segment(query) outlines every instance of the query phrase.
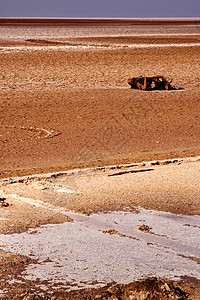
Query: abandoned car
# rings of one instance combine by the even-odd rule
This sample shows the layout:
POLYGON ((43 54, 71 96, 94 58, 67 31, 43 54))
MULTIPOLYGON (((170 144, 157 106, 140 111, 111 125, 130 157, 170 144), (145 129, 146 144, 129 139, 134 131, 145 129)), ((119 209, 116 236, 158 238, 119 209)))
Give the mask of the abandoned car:
POLYGON ((161 76, 145 77, 141 76, 139 77, 134 77, 130 79, 128 79, 128 83, 133 89, 146 90, 173 90, 177 88, 172 87, 171 84, 172 81, 168 81, 165 77, 161 76))

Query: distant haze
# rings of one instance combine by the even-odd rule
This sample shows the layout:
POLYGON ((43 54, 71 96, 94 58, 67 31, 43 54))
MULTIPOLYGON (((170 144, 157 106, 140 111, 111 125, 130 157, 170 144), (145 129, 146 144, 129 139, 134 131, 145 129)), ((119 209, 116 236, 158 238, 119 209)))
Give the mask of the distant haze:
POLYGON ((200 17, 200 0, 150 0, 103 0, 99 1, 89 0, 0 0, 0 17, 130 17, 128 18, 135 17, 200 17))

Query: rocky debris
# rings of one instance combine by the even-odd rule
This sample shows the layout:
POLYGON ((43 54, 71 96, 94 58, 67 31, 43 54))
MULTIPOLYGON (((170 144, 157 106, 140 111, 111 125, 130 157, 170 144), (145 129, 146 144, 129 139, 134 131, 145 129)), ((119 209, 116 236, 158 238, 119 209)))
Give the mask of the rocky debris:
POLYGON ((0 207, 8 207, 9 205, 9 203, 4 201, 7 199, 4 197, 0 197, 0 207))
POLYGON ((94 296, 89 296, 83 299, 100 300, 135 300, 168 299, 177 299, 181 300, 188 299, 189 294, 185 292, 178 287, 175 286, 175 283, 169 280, 160 280, 156 278, 152 278, 148 279, 142 280, 136 282, 125 285, 120 285, 116 284, 111 286, 102 293, 99 293, 94 296))
POLYGON ((144 224, 140 226, 139 225, 138 230, 145 232, 150 232, 151 229, 153 229, 148 226, 144 224))
POLYGON ((112 283, 106 286, 95 289, 91 288, 79 290, 75 290, 70 292, 62 291, 63 290, 54 291, 53 295, 45 296, 43 292, 36 292, 34 288, 30 288, 22 293, 18 294, 15 294, 14 298, 6 297, 5 300, 17 299, 26 300, 71 300, 69 299, 78 300, 142 300, 166 300, 175 299, 179 300, 192 299, 198 299, 196 298, 188 298, 190 294, 184 291, 178 286, 179 284, 167 279, 148 278, 143 280, 138 281, 127 284, 118 284, 112 283))
POLYGON ((36 294, 34 291, 29 290, 29 292, 28 290, 25 294, 21 294, 19 297, 19 299, 26 300, 54 300, 58 299, 54 297, 53 298, 46 296, 36 294))
MULTIPOLYGON (((193 295, 184 291, 180 288, 180 284, 167 279, 148 278, 127 284, 121 284, 111 283, 106 286, 97 288, 98 289, 92 288, 84 289, 80 290, 76 290, 69 292, 64 293, 60 292, 54 294, 58 298, 48 298, 46 299, 66 300, 103 300, 168 300, 175 299, 179 300, 192 299, 198 299, 193 297, 187 298, 193 295)), ((33 298, 40 300, 42 300, 46 298, 33 298)), ((23 300, 28 300, 24 298, 23 300)))
MULTIPOLYGON (((173 161, 171 160, 165 160, 165 162, 164 160, 162 164, 165 165, 167 165, 173 163, 174 163, 174 160, 173 161)), ((177 161, 176 159, 175 162, 178 162, 177 161)))
POLYGON ((100 231, 104 234, 117 235, 121 237, 130 238, 128 239, 140 240, 136 238, 128 235, 122 234, 117 231, 114 229, 109 229, 111 230, 106 230, 100 231))
POLYGON ((43 182, 50 179, 55 179, 61 176, 76 176, 83 175, 83 174, 87 175, 92 172, 99 171, 105 172, 106 171, 121 169, 125 171, 107 175, 109 176, 124 175, 122 174, 132 173, 143 172, 153 170, 151 166, 167 165, 172 164, 178 164, 194 161, 192 162, 198 161, 200 160, 199 156, 197 157, 187 157, 183 159, 173 159, 163 160, 145 161, 138 163, 129 163, 118 165, 107 166, 103 167, 100 166, 92 168, 79 169, 75 169, 66 171, 51 173, 36 175, 23 176, 19 177, 11 178, 5 178, 1 180, 0 181, 0 185, 2 186, 6 186, 11 184, 20 183, 28 184, 34 181, 38 181, 38 182, 43 180, 43 182), (144 167, 144 166, 149 167, 151 168, 143 169, 137 169, 137 168, 144 167), (133 170, 125 170, 133 167, 137 167, 133 170))
POLYGON ((110 235, 114 234, 118 234, 118 233, 115 229, 112 229, 108 230, 103 230, 102 233, 106 234, 110 234, 110 235))
POLYGON ((111 176, 115 176, 122 175, 130 173, 136 173, 149 171, 153 171, 155 169, 151 168, 147 168, 149 169, 138 169, 126 171, 119 172, 117 173, 107 175, 110 177, 111 176))
POLYGON ((159 165, 160 164, 159 161, 153 161, 152 160, 151 165, 159 165))

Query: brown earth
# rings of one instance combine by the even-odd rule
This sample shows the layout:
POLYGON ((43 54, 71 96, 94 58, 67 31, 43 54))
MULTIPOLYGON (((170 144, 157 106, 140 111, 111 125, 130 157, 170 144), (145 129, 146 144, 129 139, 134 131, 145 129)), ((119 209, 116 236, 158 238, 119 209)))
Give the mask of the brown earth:
MULTIPOLYGON (((169 160, 163 161, 146 162, 141 165, 134 164, 132 167, 119 165, 105 168, 90 169, 86 170, 82 169, 77 173, 72 170, 68 174, 58 173, 49 174, 46 178, 41 175, 0 181, 0 191, 6 199, 5 201, 14 205, 6 207, 0 207, 0 211, 3 217, 9 220, 0 221, 3 225, 1 233, 8 232, 12 228, 17 232, 21 229, 21 224, 24 224, 24 230, 30 228, 40 215, 44 217, 40 220, 41 224, 48 223, 49 219, 44 216, 51 214, 48 210, 48 208, 61 210, 61 212, 66 210, 87 215, 94 213, 127 209, 131 210, 138 206, 159 211, 167 211, 175 214, 192 215, 200 214, 199 198, 200 190, 200 176, 199 171, 200 161, 197 157, 195 161, 169 160), (31 213, 31 205, 24 201, 34 204, 41 204, 44 210, 44 214, 38 207, 37 210, 42 212, 35 217, 37 211, 35 207, 31 213), (57 189, 74 191, 74 193, 68 194, 57 192, 57 189), (32 221, 28 223, 29 217, 32 221), (10 227, 12 223, 14 227, 10 227)), ((52 212, 52 220, 55 213, 52 212)), ((65 219, 61 218, 59 219, 65 221, 65 219)))
POLYGON ((35 207, 30 204, 20 201, 16 199, 9 199, 9 201, 4 201, 10 206, 4 207, 0 206, 0 217, 1 215, 0 224, 0 234, 7 234, 18 233, 26 231, 30 228, 36 228, 42 225, 47 224, 57 224, 65 222, 73 222, 73 220, 63 214, 47 210, 37 207, 35 207))
MULTIPOLYGON (((162 44, 197 43, 199 39, 198 26, 194 35, 158 37, 148 36, 144 38, 129 37, 65 38, 58 40, 54 38, 28 40, 30 36, 16 40, 12 37, 0 38, 0 161, 0 178, 57 171, 80 167, 114 164, 200 155, 200 131, 199 46, 181 47, 119 49, 119 44, 162 44), (184 88, 182 91, 162 91, 146 92, 130 90, 126 79, 135 76, 151 76, 159 74, 173 80, 173 85, 184 88), (50 50, 47 46, 58 46, 62 44, 104 46, 100 49, 50 50), (31 51, 19 50, 3 50, 4 46, 24 46, 33 47, 31 51), (42 46, 41 50, 35 50, 33 46, 42 46)), ((107 287, 97 290, 86 290, 63 295, 53 295, 54 299, 93 299, 110 299, 128 299, 133 296, 133 291, 137 290, 138 299, 150 299, 151 295, 156 299, 178 298, 175 286, 179 286, 184 292, 189 293, 189 299, 199 299, 199 282, 193 282, 192 278, 184 278, 183 282, 177 284, 163 280, 149 280, 124 286, 116 286, 112 292, 107 287)), ((33 207, 29 204, 9 199, 10 206, 1 208, 1 217, 13 219, 6 228, 1 220, 2 232, 25 231, 29 228, 43 224, 70 221, 63 215, 33 207)), ((29 282, 21 283, 13 282, 11 289, 7 278, 16 279, 28 264, 34 262, 27 258, 0 252, 1 272, 0 277, 2 285, 10 290, 6 299, 46 299, 41 296, 35 296, 42 291, 34 291, 34 286, 29 282)), ((181 204, 175 196, 173 202, 162 201, 162 193, 159 189, 161 200, 148 202, 147 207, 157 208, 181 212, 191 209, 193 214, 198 205, 197 197, 190 208, 189 196, 186 206, 181 204)), ((112 196, 107 183, 107 197, 112 196)), ((107 204, 108 208, 112 208, 114 200, 107 204)), ((84 207, 80 205, 74 208, 82 211, 84 207)), ((116 206, 122 208, 122 198, 116 206)), ((0 20, 4 28, 7 22, 0 20)), ((79 21, 80 26, 84 27, 83 21, 79 21)), ((101 203, 97 203, 98 209, 101 209, 101 203)), ((139 198, 139 204, 144 202, 139 198)))
POLYGON ((175 282, 164 279, 150 278, 131 283, 126 285, 121 284, 121 285, 118 284, 110 285, 106 287, 93 290, 92 289, 83 291, 81 294, 76 292, 71 293, 67 298, 67 294, 65 299, 81 299, 79 298, 86 300, 100 299, 105 300, 109 299, 112 300, 128 300, 130 299, 135 300, 150 299, 148 300, 157 299, 195 299, 196 296, 198 300, 200 291, 199 289, 198 282, 188 284, 188 280, 185 279, 181 282, 175 282))
POLYGON ((41 282, 22 279, 21 275, 29 264, 33 264, 38 262, 28 257, 14 254, 10 254, 0 250, 0 265, 1 269, 0 276, 0 289, 6 291, 6 296, 0 295, 0 299, 5 300, 65 300, 71 299, 76 300, 93 300, 97 299, 108 300, 125 300, 169 299, 177 299, 182 300, 186 299, 190 300, 195 299, 199 299, 200 289, 199 280, 192 278, 182 278, 182 280, 178 282, 166 279, 149 278, 127 284, 121 284, 111 283, 106 286, 94 289, 91 288, 67 292, 67 285, 65 289, 49 289, 45 292, 38 286, 47 284, 45 281, 41 282))
POLYGON ((1 73, 0 110, 1 114, 0 127, 0 152, 1 177, 47 172, 86 166, 99 165, 176 157, 195 156, 199 154, 200 136, 200 93, 198 77, 199 73, 199 54, 198 47, 157 48, 126 50, 50 51, 46 50, 38 51, 0 53, 0 63, 1 73), (184 88, 184 91, 157 91, 151 92, 135 91, 128 88, 127 78, 141 74, 148 76, 160 74, 173 79, 173 85, 184 88), (46 134, 43 130, 54 130, 52 135, 46 134))
POLYGON ((186 299, 190 300, 195 299, 199 299, 200 291, 199 281, 192 278, 183 278, 182 281, 176 282, 166 279, 150 278, 130 283, 131 284, 120 284, 112 283, 101 288, 94 289, 90 288, 76 291, 68 292, 63 290, 48 290, 46 293, 35 286, 35 282, 27 281, 20 281, 19 279, 20 275, 29 263, 34 264, 34 260, 28 257, 11 254, 4 252, 0 252, 0 261, 1 271, 0 278, 1 280, 0 287, 8 291, 5 297, 0 295, 0 299, 5 300, 17 300, 21 299, 26 300, 66 300, 70 299, 77 300, 81 299, 84 300, 93 300, 97 299, 108 300, 125 300, 166 299, 177 299, 182 300, 186 299))

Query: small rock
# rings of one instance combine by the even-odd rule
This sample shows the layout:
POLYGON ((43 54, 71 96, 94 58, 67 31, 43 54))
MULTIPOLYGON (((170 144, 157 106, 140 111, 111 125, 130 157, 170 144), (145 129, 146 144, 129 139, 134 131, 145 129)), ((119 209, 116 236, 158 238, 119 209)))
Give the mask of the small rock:
POLYGON ((119 287, 115 285, 113 285, 111 286, 106 290, 112 295, 113 294, 121 293, 119 292, 121 291, 119 287))
POLYGON ((1 197, 0 200, 0 206, 3 207, 8 207, 9 205, 9 203, 5 202, 6 198, 5 197, 1 197))
POLYGON ((178 159, 175 159, 171 162, 173 163, 177 163, 178 161, 178 159))
POLYGON ((139 226, 138 230, 146 232, 150 232, 151 228, 148 226, 144 224, 140 226, 139 226))
POLYGON ((153 161, 152 160, 151 165, 159 165, 160 164, 159 161, 153 161))
POLYGON ((8 207, 10 205, 8 204, 10 203, 5 202, 1 203, 1 206, 4 207, 8 207))
POLYGON ((166 283, 162 285, 161 288, 161 289, 169 292, 170 290, 170 288, 168 284, 166 283))
POLYGON ((0 197, 0 202, 3 202, 7 199, 5 197, 0 197))
POLYGON ((96 295, 94 299, 102 299, 102 295, 98 294, 99 295, 96 295))
MULTIPOLYGON (((133 292, 129 294, 129 298, 127 299, 134 300, 148 300, 150 297, 150 293, 147 291, 142 290, 140 291, 131 291, 133 292)), ((151 299, 153 299, 152 297, 151 299)))
POLYGON ((167 161, 163 161, 163 165, 167 165, 173 162, 170 160, 165 160, 167 161))

